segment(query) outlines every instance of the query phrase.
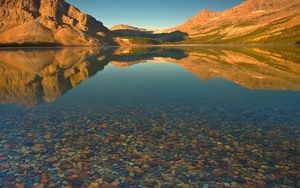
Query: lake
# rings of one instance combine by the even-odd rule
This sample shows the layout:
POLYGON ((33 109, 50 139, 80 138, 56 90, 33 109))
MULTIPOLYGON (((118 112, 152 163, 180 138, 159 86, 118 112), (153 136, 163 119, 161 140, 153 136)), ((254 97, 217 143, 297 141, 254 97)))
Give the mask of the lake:
POLYGON ((166 47, 112 48, 50 48, 4 49, 0 50, 0 187, 109 187, 279 187, 300 187, 300 47, 216 46, 166 47))

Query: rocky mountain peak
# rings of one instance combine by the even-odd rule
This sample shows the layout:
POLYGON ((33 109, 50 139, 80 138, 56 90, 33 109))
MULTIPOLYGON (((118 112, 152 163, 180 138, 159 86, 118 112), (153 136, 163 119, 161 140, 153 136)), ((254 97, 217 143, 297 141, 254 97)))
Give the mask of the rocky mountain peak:
MULTIPOLYGON (((91 16, 81 12, 75 7, 67 3, 63 0, 0 0, 0 38, 2 43, 19 43, 32 42, 33 38, 35 42, 51 42, 55 41, 64 45, 98 45, 104 41, 109 31, 103 24, 91 16), (31 37, 30 32, 23 31, 23 33, 28 33, 30 36, 17 38, 19 37, 14 38, 12 34, 15 32, 22 32, 22 29, 30 27, 24 25, 30 25, 35 22, 32 29, 42 31, 42 33, 36 33, 37 35, 31 37), (52 36, 51 39, 44 40, 46 39, 44 37, 41 41, 41 35, 52 36)), ((18 33, 14 33, 17 37, 18 33)))
POLYGON ((293 4, 300 3, 300 0, 247 0, 242 3, 234 7, 224 11, 225 12, 215 12, 208 10, 210 9, 205 9, 201 11, 197 14, 179 26, 176 27, 170 30, 175 30, 179 28, 179 31, 181 28, 186 29, 188 28, 186 27, 192 27, 208 23, 209 21, 222 20, 228 19, 232 17, 242 16, 246 16, 255 13, 261 13, 269 11, 277 10, 278 9, 282 9, 285 7, 292 6, 293 4))
POLYGON ((165 32, 169 32, 180 31, 188 34, 187 43, 211 43, 215 44, 224 43, 277 43, 282 44, 289 43, 298 44, 300 40, 299 37, 299 26, 300 22, 299 20, 300 0, 245 0, 244 2, 236 6, 221 12, 213 12, 207 9, 203 10, 182 24, 172 28, 166 29, 165 32))
POLYGON ((208 9, 204 9, 195 16, 191 18, 183 24, 185 25, 185 24, 189 25, 193 24, 197 24, 201 23, 206 22, 217 17, 218 13, 216 12, 211 11, 208 9))
POLYGON ((258 11, 262 11, 260 12, 266 11, 273 10, 286 7, 296 2, 299 2, 299 0, 247 0, 239 5, 227 10, 222 13, 222 16, 241 16, 252 13, 258 11))

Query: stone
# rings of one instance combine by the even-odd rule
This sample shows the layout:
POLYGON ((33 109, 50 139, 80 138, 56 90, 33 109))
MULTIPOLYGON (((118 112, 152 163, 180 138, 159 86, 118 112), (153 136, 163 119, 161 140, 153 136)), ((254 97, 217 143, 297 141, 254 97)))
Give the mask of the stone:
POLYGON ((16 188, 25 188, 25 187, 22 183, 18 183, 14 186, 16 186, 16 188))
POLYGON ((37 45, 40 43, 46 43, 54 45, 64 45, 93 46, 99 46, 107 41, 111 41, 113 40, 106 35, 109 31, 103 24, 92 17, 79 11, 78 9, 62 0, 55 0, 51 1, 47 0, 27 0, 23 1, 15 0, 3 0, 0 4, 0 14, 5 15, 0 18, 0 36, 2 44, 17 43, 21 45, 23 43, 33 43, 37 45), (103 35, 98 35, 98 33, 103 33, 103 35))

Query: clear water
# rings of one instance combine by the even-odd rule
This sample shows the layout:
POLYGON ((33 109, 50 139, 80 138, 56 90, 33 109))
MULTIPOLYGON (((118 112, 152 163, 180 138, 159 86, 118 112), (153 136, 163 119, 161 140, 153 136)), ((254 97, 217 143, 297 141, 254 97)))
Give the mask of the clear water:
POLYGON ((75 187, 181 187, 240 187, 244 186, 261 187, 300 187, 300 153, 300 48, 223 47, 144 47, 146 48, 116 49, 112 48, 102 49, 69 48, 65 49, 9 49, 0 51, 0 182, 0 187, 31 186, 58 187, 70 186, 75 187))

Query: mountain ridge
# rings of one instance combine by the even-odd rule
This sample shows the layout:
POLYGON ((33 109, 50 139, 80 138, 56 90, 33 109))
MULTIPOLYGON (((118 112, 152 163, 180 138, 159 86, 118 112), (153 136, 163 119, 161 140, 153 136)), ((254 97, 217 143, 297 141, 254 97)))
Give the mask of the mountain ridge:
POLYGON ((132 26, 131 25, 123 24, 117 24, 119 25, 115 25, 109 28, 111 31, 122 30, 131 30, 142 31, 146 31, 146 29, 132 26))
POLYGON ((248 0, 234 7, 221 12, 213 12, 207 9, 203 10, 180 25, 172 28, 166 29, 165 32, 181 31, 189 34, 189 39, 183 42, 192 43, 296 43, 300 41, 300 0, 248 0))
POLYGON ((208 9, 204 9, 194 16, 190 18, 178 27, 185 25, 200 24, 204 22, 211 21, 217 18, 217 19, 229 17, 240 16, 245 16, 254 13, 262 13, 266 11, 273 11, 277 9, 281 9, 287 7, 292 6, 295 4, 300 2, 299 0, 247 0, 238 5, 228 9, 222 12, 215 12, 208 9))
POLYGON ((104 26, 102 22, 98 21, 93 17, 87 14, 83 13, 75 7, 62 0, 0 0, 0 46, 74 46, 81 46, 142 45, 177 44, 273 44, 300 44, 300 0, 247 0, 236 6, 221 12, 215 12, 205 9, 178 26, 158 31, 154 31, 123 24, 115 25, 109 29, 104 26))
POLYGON ((109 29, 105 27, 102 23, 91 16, 82 12, 75 7, 62 0, 25 0, 21 1, 17 0, 0 0, 0 40, 2 44, 17 43, 15 44, 32 43, 56 43, 60 45, 71 46, 75 45, 84 46, 97 46, 111 42, 109 34, 109 29))

